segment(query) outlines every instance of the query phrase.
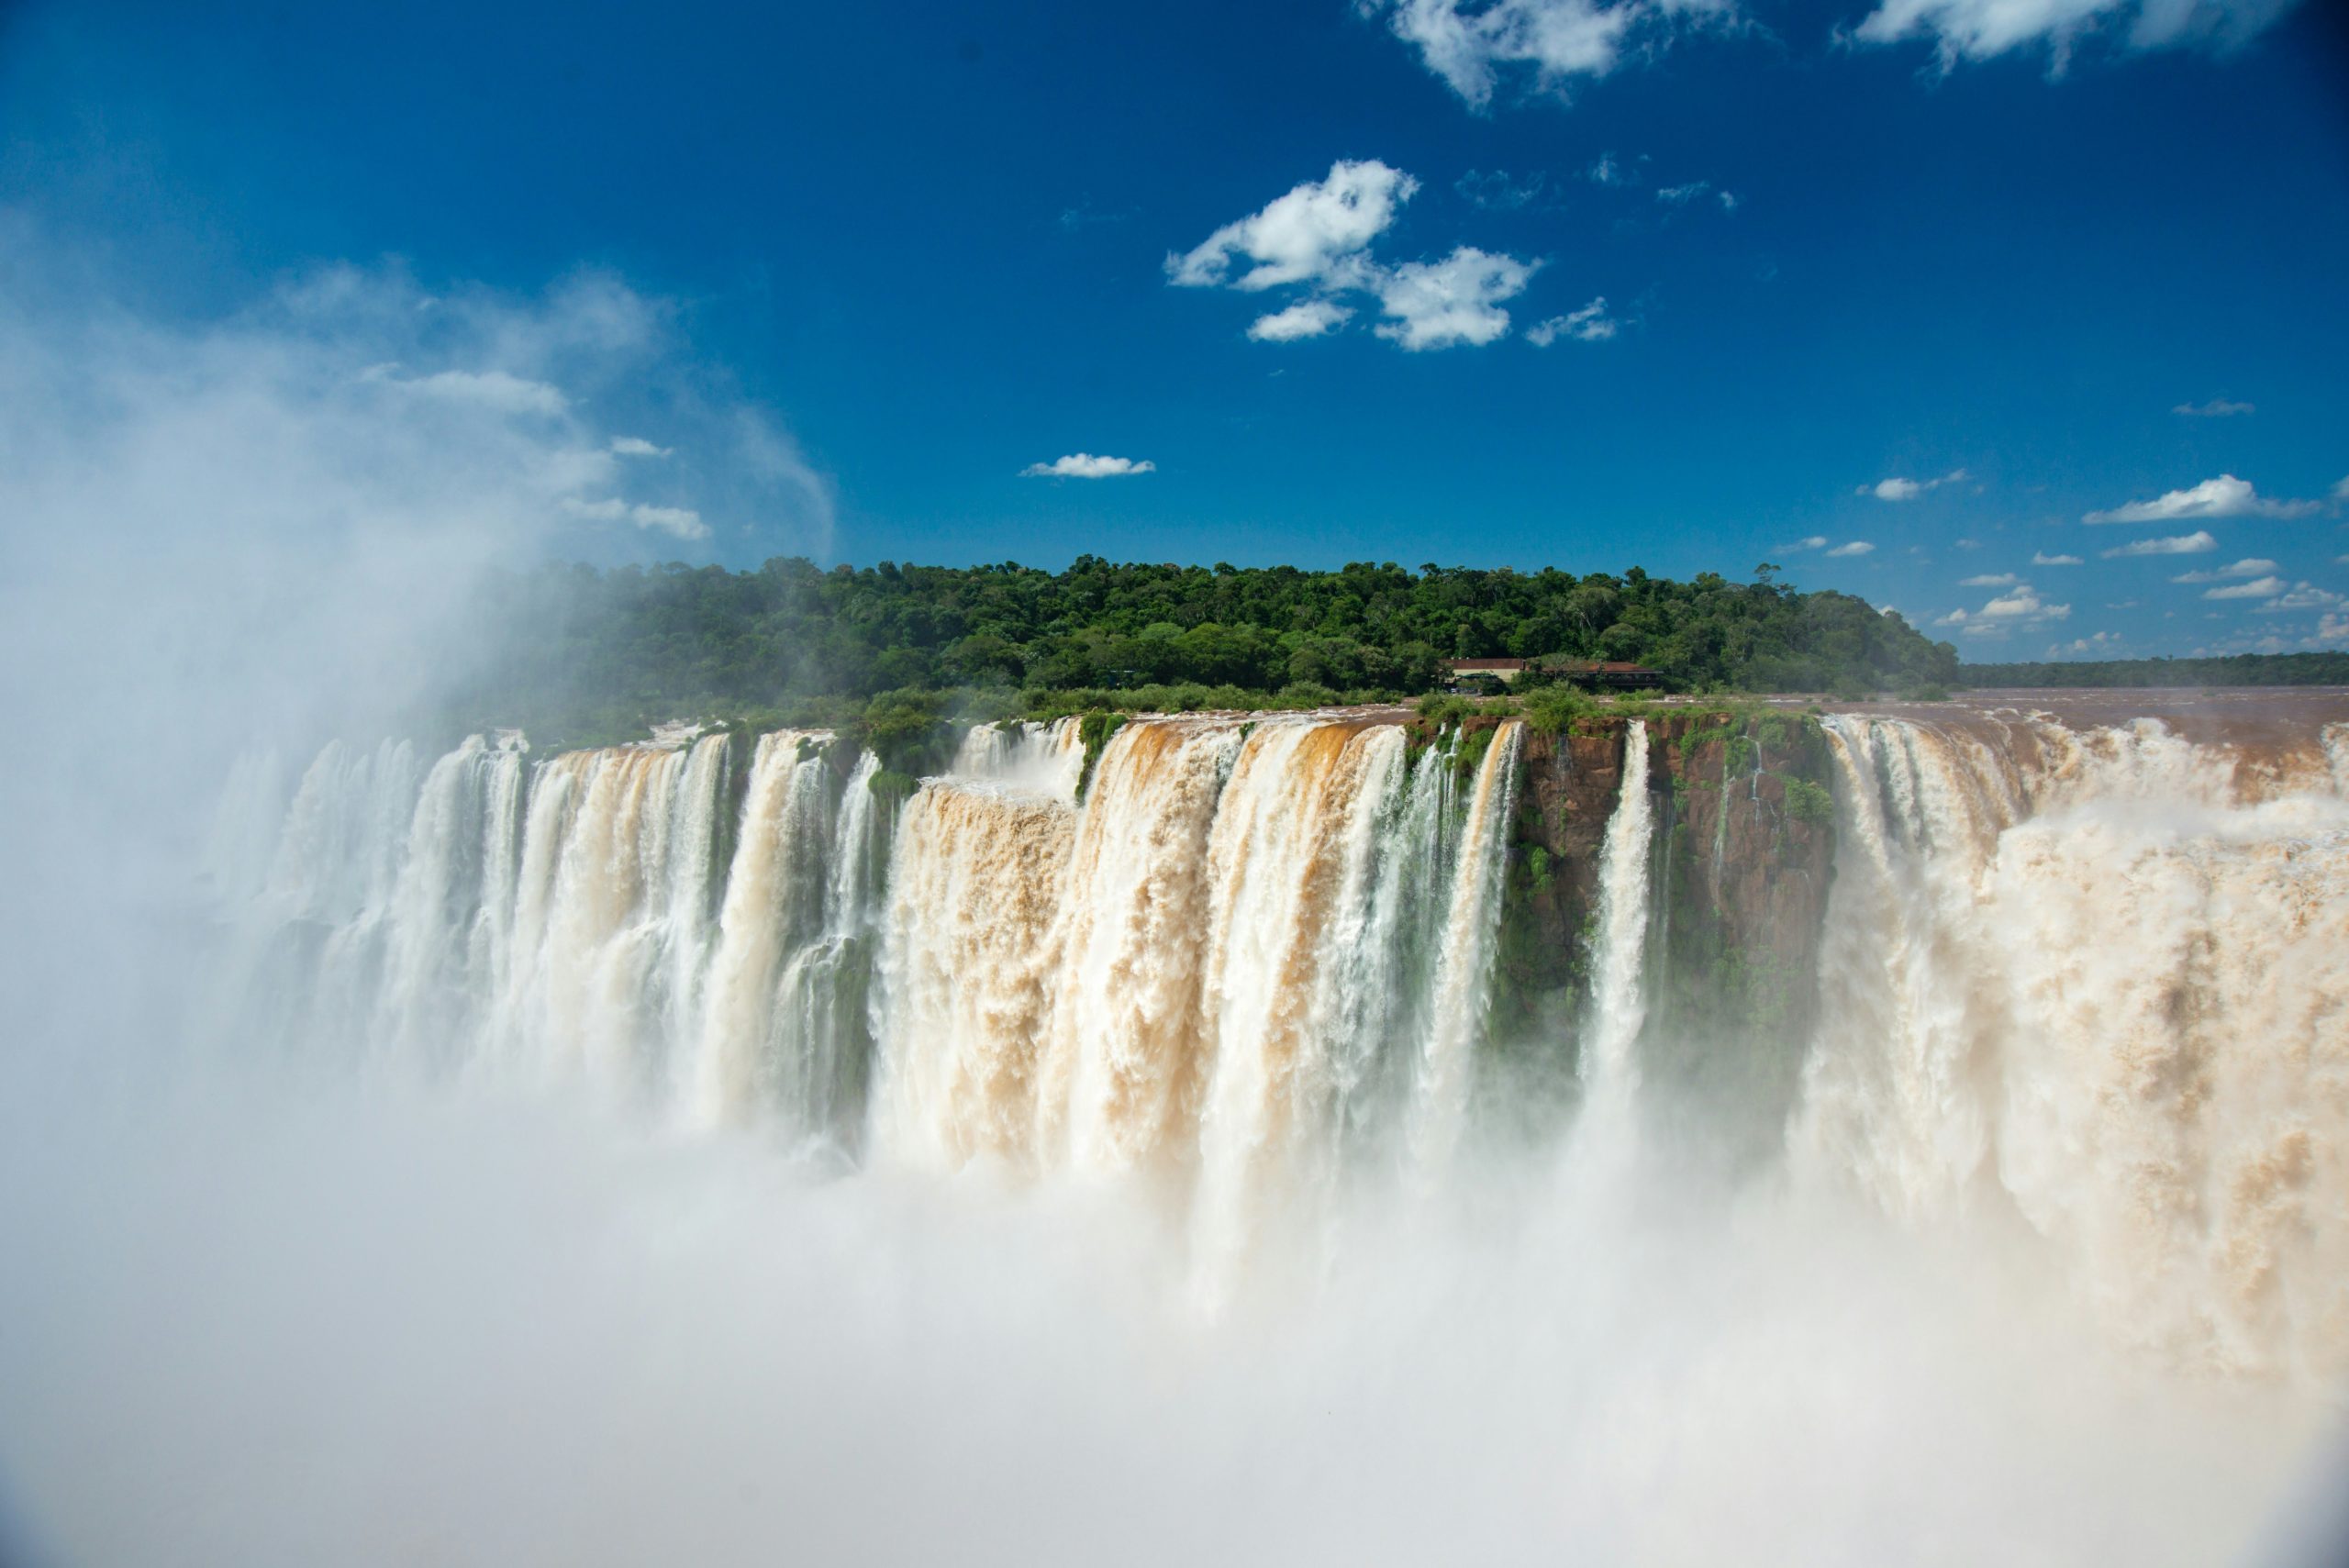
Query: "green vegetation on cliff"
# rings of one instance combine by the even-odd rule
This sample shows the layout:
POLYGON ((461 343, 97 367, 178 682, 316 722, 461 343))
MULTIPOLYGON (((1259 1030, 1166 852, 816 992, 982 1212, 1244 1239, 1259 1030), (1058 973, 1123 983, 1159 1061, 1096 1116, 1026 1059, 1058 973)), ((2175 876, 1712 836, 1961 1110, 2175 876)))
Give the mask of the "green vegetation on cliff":
POLYGON ((1675 690, 1896 690, 1955 680, 1955 651, 1847 594, 1796 591, 1765 567, 1744 584, 1709 573, 1681 584, 1632 569, 1619 574, 1354 564, 1335 572, 1113 563, 1087 555, 1059 573, 1019 566, 831 568, 786 558, 746 573, 674 564, 652 570, 561 567, 494 584, 484 620, 511 629, 479 689, 480 721, 562 722, 583 731, 632 716, 787 710, 818 698, 864 700, 887 692, 996 691, 1028 715, 1129 703, 1094 700, 1156 685, 1174 706, 1308 706, 1347 698, 1406 696, 1430 690, 1445 658, 1556 655, 1635 661, 1661 671, 1675 690))

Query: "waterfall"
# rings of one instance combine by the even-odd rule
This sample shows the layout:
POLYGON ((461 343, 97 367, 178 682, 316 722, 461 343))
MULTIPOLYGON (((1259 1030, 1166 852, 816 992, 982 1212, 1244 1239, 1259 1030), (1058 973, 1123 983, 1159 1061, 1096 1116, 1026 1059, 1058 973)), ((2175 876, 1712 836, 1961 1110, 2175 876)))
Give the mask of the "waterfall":
POLYGON ((1060 961, 1063 887, 1077 829, 1073 809, 1056 801, 989 786, 932 781, 906 806, 894 851, 879 962, 879 1031, 885 1045, 875 1091, 877 1136, 895 1157, 947 1169, 983 1156, 1034 1164, 1039 1047, 1051 1029, 1060 961))
POLYGON ((2349 1151, 2340 1137, 2349 1039, 2349 812, 2321 754, 2188 741, 2154 720, 2083 732, 2026 718, 1999 733, 1840 715, 1829 718, 1846 842, 1821 943, 1822 1017, 1792 1136, 1798 1169, 1856 1187, 1911 1220, 1984 1205, 2009 1206, 2075 1262, 2083 1291, 2122 1332, 2177 1358, 2245 1371, 2349 1359, 2349 1151))
POLYGON ((1650 919, 1650 866, 1654 807, 1649 786, 1649 744, 1645 722, 1634 718, 1626 726, 1620 795, 1606 831, 1600 861, 1597 943, 1593 953, 1590 1019, 1579 1063, 1589 1118, 1618 1121, 1629 1117, 1639 1077, 1635 1049, 1646 1015, 1646 939, 1650 919))
POLYGON ((1210 940, 1206 959, 1203 1049, 1208 1073, 1198 1138, 1201 1170, 1197 1218, 1205 1267, 1212 1273, 1243 1255, 1255 1229, 1255 1208, 1286 1185, 1326 1175, 1334 1108, 1331 1051, 1342 1015, 1340 991, 1352 952, 1369 926, 1370 864, 1386 801, 1401 782, 1401 732, 1308 720, 1260 725, 1238 758, 1215 821, 1208 854, 1210 940))
POLYGON ((1423 1166, 1439 1165, 1450 1157, 1466 1111, 1472 1051, 1481 1032, 1489 1001, 1495 930, 1499 916, 1508 831, 1523 737, 1523 724, 1510 719, 1496 730, 1480 764, 1458 851, 1436 974, 1431 1024, 1419 1062, 1413 1143, 1416 1161, 1423 1166))
POLYGON ((691 1062, 688 1116, 699 1125, 717 1126, 747 1120, 777 1094, 786 1067, 774 1037, 777 983, 786 959, 820 929, 830 835, 828 767, 823 754, 828 734, 786 730, 761 737, 751 763, 701 1014, 700 1037, 691 1062))
MULTIPOLYGON (((1740 1051, 1745 1040, 1662 1041, 1648 1016, 1663 911, 1653 769, 1675 763, 1642 719, 1624 720, 1618 791, 1580 796, 1588 833, 1545 895, 1510 878, 1520 775, 1541 744, 1521 723, 1436 737, 1378 712, 1138 717, 1109 738, 1081 806, 1077 724, 976 726, 947 771, 899 800, 879 759, 821 731, 697 735, 534 759, 518 736, 473 737, 435 759, 400 743, 326 746, 295 782, 263 756, 236 775, 204 872, 222 907, 221 1034, 310 1062, 516 1089, 562 1082, 702 1128, 740 1127, 841 1166, 994 1167, 1027 1179, 1139 1184, 1178 1215, 1211 1296, 1268 1246, 1268 1217, 1319 1207, 1353 1174, 1404 1168, 1440 1181, 1477 1129, 1480 1054, 1492 1043, 1575 1064, 1583 1088, 1575 1146, 1631 1151, 1635 1112, 1673 1087, 1643 1051, 1740 1051), (1513 1006, 1505 1040, 1489 1041, 1505 923, 1517 944, 1536 896, 1587 900, 1553 908, 1590 990, 1577 1044, 1513 1006)), ((2343 725, 2250 725, 2193 736, 2156 720, 2065 722, 2045 712, 1983 707, 1940 717, 1826 715, 1802 764, 1833 782, 1832 873, 1816 935, 1783 946, 1804 960, 1806 1047, 1781 1153, 1796 1181, 1837 1185, 1912 1227, 1992 1212, 2043 1236, 2098 1310, 2167 1356, 2252 1372, 2349 1363, 2349 804, 2343 725)), ((1776 742, 1743 790, 1724 789, 1693 897, 1756 880, 1731 862, 1774 838, 1829 849, 1787 773, 1801 748, 1776 742)), ((1666 975, 1679 995, 1709 977, 1666 975)))

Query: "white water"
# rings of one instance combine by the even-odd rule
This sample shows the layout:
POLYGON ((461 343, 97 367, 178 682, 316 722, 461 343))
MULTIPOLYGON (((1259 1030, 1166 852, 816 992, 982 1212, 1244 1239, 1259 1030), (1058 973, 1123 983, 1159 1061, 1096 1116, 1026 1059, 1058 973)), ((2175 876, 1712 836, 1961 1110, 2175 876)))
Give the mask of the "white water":
POLYGON ((1509 720, 1497 731, 1479 767, 1451 890, 1429 1030, 1419 1062, 1413 1142, 1418 1163, 1439 1168, 1448 1162, 1459 1140, 1467 1107, 1474 1051, 1479 1042, 1489 1001, 1494 936, 1499 918, 1507 828, 1514 804, 1524 726, 1509 720))
MULTIPOLYGON (((1401 728, 1338 717, 1135 720, 1112 737, 1078 806, 1083 749, 1074 724, 974 728, 951 772, 891 810, 870 789, 878 765, 817 733, 705 737, 530 761, 514 741, 470 741, 426 766, 406 747, 327 748, 299 780, 272 846, 255 826, 274 769, 249 763, 225 804, 206 876, 240 906, 234 1015, 290 1050, 337 1040, 378 1071, 522 1085, 567 1081, 698 1128, 746 1127, 842 1162, 1140 1184, 1179 1213, 1211 1296, 1244 1274, 1273 1214, 1325 1211, 1357 1175, 1406 1164, 1440 1177, 1471 1139, 1525 732, 1505 724, 1466 779, 1439 745, 1410 761, 1401 728)), ((1820 952, 1820 1020, 1787 1144, 1797 1179, 1855 1193, 1903 1226, 2019 1222, 2119 1337, 2171 1362, 2299 1377, 2333 1376, 2349 1345, 2349 821, 2332 734, 2286 755, 2190 743, 2150 720, 2105 729, 2010 716, 1990 725, 1832 717, 1841 853, 1820 952)), ((1633 720, 1599 858, 1579 1051, 1582 1143, 1632 1143, 1654 924, 1649 733, 1633 720)))
POLYGON ((1591 1019, 1579 1066, 1586 1092, 1586 1118, 1607 1138, 1627 1133, 1640 1076, 1634 1051, 1646 1017, 1645 979, 1653 809, 1649 785, 1649 738, 1644 721, 1633 720, 1626 727, 1619 799, 1607 828, 1601 856, 1591 1019))
POLYGON ((1845 840, 1821 953, 1822 1023, 1793 1139, 1799 1172, 1850 1185, 1911 1222, 1990 1211, 2019 1214, 2062 1257, 2113 1331, 2169 1359, 2230 1371, 2332 1377, 2349 1366, 2349 803, 2308 766, 2191 745, 2151 721, 2082 735, 2043 722, 1996 740, 1887 719, 1831 718, 1845 840))

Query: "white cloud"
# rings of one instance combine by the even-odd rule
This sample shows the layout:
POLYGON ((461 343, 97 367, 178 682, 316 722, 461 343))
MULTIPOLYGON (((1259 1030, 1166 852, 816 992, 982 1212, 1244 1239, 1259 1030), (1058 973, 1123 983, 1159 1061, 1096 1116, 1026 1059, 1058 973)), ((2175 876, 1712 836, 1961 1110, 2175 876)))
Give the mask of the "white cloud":
POLYGON ((2083 558, 2075 555, 2057 553, 2034 552, 2032 562, 2034 566, 2075 566, 2083 564, 2083 558))
POLYGON ((1302 183, 1248 217, 1225 225, 1187 254, 1169 254, 1164 264, 1170 281, 1179 286, 1229 286, 1252 291, 1296 283, 1347 284, 1363 263, 1365 248, 1392 223, 1398 207, 1419 189, 1416 178, 1379 161, 1340 160, 1323 181, 1302 183), (1229 274, 1235 257, 1252 263, 1237 279, 1229 274))
POLYGON ((2268 575, 2248 582, 2207 589, 2201 596, 2210 600, 2230 600, 2257 598, 2272 598, 2285 593, 2287 585, 2281 576, 2268 575))
POLYGON ((2125 639, 2112 630, 2102 630, 2064 644, 2051 645, 2048 651, 2050 657, 2107 654, 2118 651, 2125 639))
POLYGON ((1510 318, 1498 304, 1521 293, 1538 265, 1463 246, 1440 261, 1406 263, 1379 277, 1374 286, 1385 313, 1394 320, 1376 328, 1377 334, 1410 350, 1490 343, 1507 333, 1510 318))
POLYGON ((2049 604, 2042 600, 2030 584, 2021 583, 2008 593, 1990 599, 1977 613, 1980 618, 2035 624, 2043 620, 2067 618, 2070 609, 2069 604, 2049 604))
POLYGON ((1607 299, 1602 295, 1595 297, 1584 306, 1564 316, 1548 317, 1527 329, 1526 338, 1537 346, 1546 347, 1562 337, 1586 342, 1602 341, 1617 336, 1620 324, 1607 314, 1607 299))
POLYGON ((1915 499, 1932 490, 1965 480, 1968 476, 1966 469, 1957 468, 1937 478, 1923 480, 1902 477, 1889 477, 1871 485, 1861 485, 1854 494, 1872 495, 1879 499, 1891 502, 1902 502, 1915 499))
POLYGON ((1602 154, 1587 172, 1587 177, 1592 183, 1606 186, 1619 186, 1628 183, 1630 176, 1612 152, 1609 151, 1602 154))
POLYGON ((629 457, 650 457, 665 458, 673 455, 674 449, 660 446, 641 438, 631 436, 618 436, 611 440, 608 450, 616 455, 629 457))
POLYGON ((1936 621, 1936 625, 1961 628, 1964 636, 1988 640, 2004 640, 2009 628, 2033 628, 2067 618, 2071 609, 2069 603, 2051 604, 2042 599, 2029 584, 2016 583, 2007 593, 1994 596, 1977 610, 1954 609, 1936 621))
POLYGON ((1697 181, 1678 185, 1659 188, 1654 194, 1658 202, 1675 206, 1684 206, 1711 190, 1710 182, 1697 181))
POLYGON ((2261 613, 2280 613, 2311 609, 2328 609, 2343 602, 2343 595, 2318 587, 2305 581, 2297 582, 2288 592, 2270 599, 2268 603, 2256 606, 2261 613))
POLYGON ((2173 577, 2171 582, 2181 584, 2210 583, 2227 579, 2256 577, 2277 572, 2277 564, 2275 561, 2260 558, 2245 558, 2225 567, 2214 570, 2191 572, 2173 577))
POLYGON ((1508 334, 1511 318, 1498 305, 1519 295, 1541 264, 1461 245, 1441 260, 1387 266, 1370 256, 1368 246, 1392 224, 1397 207, 1419 188, 1416 178, 1380 162, 1340 161, 1323 181, 1302 183, 1251 217, 1225 226, 1187 254, 1168 254, 1164 271, 1175 286, 1226 286, 1250 291, 1291 284, 1309 284, 1313 296, 1257 318, 1247 333, 1254 340, 1282 342, 1325 335, 1351 318, 1354 311, 1333 297, 1353 291, 1373 295, 1387 319, 1376 334, 1410 350, 1489 343, 1508 334), (1234 276, 1234 259, 1250 263, 1234 276))
POLYGON ((1853 540, 1827 550, 1826 554, 1831 558, 1842 558, 1862 556, 1872 552, 1876 547, 1872 542, 1862 540, 1853 540))
POLYGON ((2191 534, 2143 539, 2100 551, 2101 556, 2106 559, 2202 553, 2216 550, 2218 542, 2209 532, 2199 530, 2191 534))
POLYGON ((1780 551, 1787 553, 1819 550, 1827 545, 1828 539, 1826 536, 1809 536, 1793 542, 1778 547, 1780 551))
POLYGON ((2128 50, 2146 50, 2202 44, 2223 50, 2248 40, 2292 8, 2296 0, 1883 0, 1853 34, 1862 42, 1883 44, 1931 34, 1944 71, 1963 61, 1985 61, 2011 50, 2046 44, 2051 51, 2051 75, 2063 75, 2073 46, 2081 34, 2109 30, 2128 50))
POLYGON ((2010 573, 1985 573, 1961 580, 1961 586, 2002 586, 2013 584, 2020 581, 2017 574, 2010 573))
POLYGON ((2279 518, 2303 517, 2319 509, 2319 502, 2259 497, 2252 484, 2227 473, 2188 488, 2167 492, 2153 500, 2129 503, 2109 510, 2090 511, 2082 519, 2089 525, 2212 519, 2252 516, 2279 518))
POLYGON ((567 497, 561 506, 566 515, 590 521, 627 521, 640 529, 666 533, 682 539, 699 540, 710 537, 710 528, 696 511, 687 508, 633 504, 614 497, 592 502, 567 497))
POLYGON ((2173 413, 2181 416, 2198 417, 2222 417, 2249 415, 2256 411, 2254 406, 2248 402, 2233 401, 2219 396, 2201 404, 2183 403, 2175 406, 2173 413))
POLYGON ((1631 32, 1682 14, 1711 13, 1728 8, 1710 0, 1358 0, 1365 16, 1386 15, 1396 36, 1418 50, 1424 64, 1473 107, 1483 108, 1491 102, 1501 70, 1528 67, 1539 90, 1559 92, 1573 77, 1603 78, 1618 65, 1631 32))
POLYGON ((1981 541, 1969 538, 1961 538, 1954 541, 1957 548, 1968 550, 1982 549, 1981 541))
POLYGON ((1095 479, 1154 473, 1155 463, 1148 460, 1138 462, 1125 458, 1079 452, 1061 457, 1049 463, 1040 462, 1031 463, 1020 471, 1020 476, 1095 479))
POLYGON ((418 395, 504 415, 560 417, 568 411, 571 403, 562 391, 548 383, 497 369, 484 371, 447 370, 408 380, 395 375, 396 364, 371 366, 364 376, 418 395))
POLYGON ((1719 193, 1718 199, 1724 211, 1733 212, 1739 205, 1739 199, 1733 193, 1724 190, 1719 193))
POLYGON ((1247 330, 1247 336, 1253 340, 1285 342, 1324 335, 1352 317, 1352 309, 1323 298, 1307 299, 1256 319, 1247 330))
POLYGON ((2330 494, 2332 499, 2338 501, 2349 501, 2349 477, 2344 477, 2332 487, 2330 494))

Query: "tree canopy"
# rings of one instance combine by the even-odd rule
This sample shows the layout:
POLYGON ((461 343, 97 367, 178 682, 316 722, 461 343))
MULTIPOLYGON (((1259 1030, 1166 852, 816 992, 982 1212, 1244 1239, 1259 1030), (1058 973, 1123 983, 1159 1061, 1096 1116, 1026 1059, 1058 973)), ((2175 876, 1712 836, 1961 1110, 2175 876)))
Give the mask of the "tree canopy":
POLYGON ((1951 684, 1956 676, 1955 651, 1848 594, 1797 591, 1767 566, 1742 584, 1708 572, 1684 584, 1631 569, 1620 574, 1355 563, 1336 571, 1118 563, 1087 554, 1059 573, 1019 565, 820 567, 803 558, 774 559, 756 570, 561 566, 495 585, 495 618, 513 628, 488 688, 502 703, 540 713, 615 705, 665 710, 778 705, 815 695, 864 697, 885 691, 977 686, 1037 693, 1185 682, 1267 695, 1295 686, 1400 697, 1430 690, 1445 658, 1564 655, 1642 662, 1678 690, 1876 690, 1951 684))

